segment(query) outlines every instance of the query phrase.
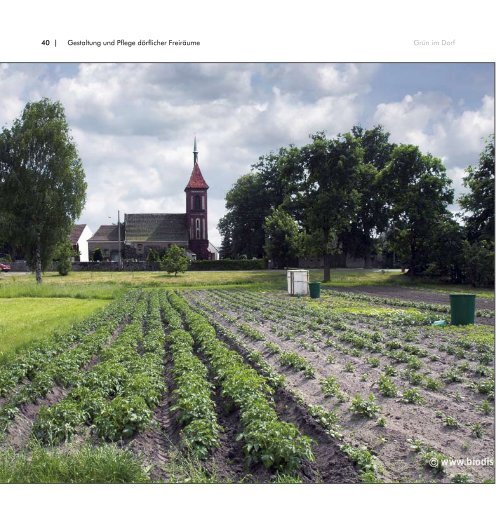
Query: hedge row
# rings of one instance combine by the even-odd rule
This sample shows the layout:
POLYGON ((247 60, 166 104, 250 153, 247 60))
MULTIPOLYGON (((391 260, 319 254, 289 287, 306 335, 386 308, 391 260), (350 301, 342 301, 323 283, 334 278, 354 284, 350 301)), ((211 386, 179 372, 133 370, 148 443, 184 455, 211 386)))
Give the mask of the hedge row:
POLYGON ((267 261, 264 259, 238 260, 224 259, 219 260, 198 260, 192 261, 189 267, 189 270, 194 271, 211 271, 234 270, 263 270, 267 268, 267 261))

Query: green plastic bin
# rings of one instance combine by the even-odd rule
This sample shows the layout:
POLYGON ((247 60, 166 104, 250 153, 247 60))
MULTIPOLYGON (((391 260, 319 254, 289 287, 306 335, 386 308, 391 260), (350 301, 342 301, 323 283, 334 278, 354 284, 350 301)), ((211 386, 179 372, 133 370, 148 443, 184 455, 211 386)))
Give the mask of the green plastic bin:
POLYGON ((320 298, 321 283, 319 282, 309 282, 309 287, 310 297, 313 298, 320 298))
POLYGON ((451 325, 460 325, 475 324, 475 302, 476 296, 473 294, 450 294, 451 320, 451 325))

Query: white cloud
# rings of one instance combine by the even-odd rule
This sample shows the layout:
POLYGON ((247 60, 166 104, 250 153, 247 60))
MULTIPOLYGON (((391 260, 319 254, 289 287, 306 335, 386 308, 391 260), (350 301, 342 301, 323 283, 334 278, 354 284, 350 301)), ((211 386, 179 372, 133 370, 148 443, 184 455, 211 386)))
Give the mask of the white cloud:
POLYGON ((382 124, 391 134, 392 141, 417 144, 424 152, 428 152, 440 157, 447 163, 451 160, 455 161, 469 159, 472 154, 478 154, 482 147, 484 138, 494 131, 494 105, 493 98, 485 95, 478 109, 472 110, 458 110, 453 107, 451 98, 439 93, 428 93, 418 92, 413 95, 407 95, 399 102, 384 103, 377 105, 373 118, 373 122, 382 124))
POLYGON ((442 94, 417 92, 413 95, 406 95, 401 101, 379 104, 374 113, 373 122, 382 124, 391 134, 391 139, 396 142, 417 144, 424 153, 430 153, 441 158, 447 168, 448 175, 452 180, 455 193, 455 200, 464 193, 463 180, 465 167, 478 162, 479 154, 484 145, 484 139, 494 131, 494 101, 492 97, 485 95, 476 109, 463 109, 463 101, 454 108, 452 99, 442 94))

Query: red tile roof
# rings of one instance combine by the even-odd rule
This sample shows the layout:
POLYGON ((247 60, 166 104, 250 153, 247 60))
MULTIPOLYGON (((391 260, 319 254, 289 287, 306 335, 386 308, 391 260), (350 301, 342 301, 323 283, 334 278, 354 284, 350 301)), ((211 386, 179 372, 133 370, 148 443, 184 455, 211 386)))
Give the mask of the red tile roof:
POLYGON ((196 162, 193 168, 191 176, 189 181, 185 189, 185 190, 190 189, 208 189, 209 187, 203 177, 201 171, 197 162, 196 162))

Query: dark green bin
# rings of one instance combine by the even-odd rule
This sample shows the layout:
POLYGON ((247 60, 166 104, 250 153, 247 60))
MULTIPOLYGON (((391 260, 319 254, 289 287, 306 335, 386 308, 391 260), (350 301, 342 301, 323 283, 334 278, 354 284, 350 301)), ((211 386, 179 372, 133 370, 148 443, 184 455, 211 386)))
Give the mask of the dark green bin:
POLYGON ((320 298, 320 294, 321 284, 320 282, 309 282, 309 287, 310 297, 313 298, 320 298))
POLYGON ((451 325, 460 325, 475 324, 475 302, 476 296, 473 294, 450 294, 451 320, 451 325))

